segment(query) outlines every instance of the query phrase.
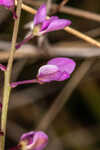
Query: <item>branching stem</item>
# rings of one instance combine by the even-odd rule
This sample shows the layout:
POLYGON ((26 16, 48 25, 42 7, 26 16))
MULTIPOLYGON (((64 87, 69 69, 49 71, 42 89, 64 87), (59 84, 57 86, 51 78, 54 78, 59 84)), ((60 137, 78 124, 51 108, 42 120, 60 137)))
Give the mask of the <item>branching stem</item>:
POLYGON ((3 131, 4 135, 5 136, 1 136, 0 143, 1 141, 0 146, 0 150, 4 150, 5 144, 6 127, 7 115, 8 109, 9 97, 11 92, 10 81, 12 69, 13 62, 14 58, 15 48, 17 37, 19 25, 21 10, 22 0, 18 0, 16 15, 17 15, 17 19, 15 19, 13 34, 12 39, 12 43, 9 57, 7 69, 5 72, 4 86, 3 99, 2 113, 1 116, 1 130, 3 131))

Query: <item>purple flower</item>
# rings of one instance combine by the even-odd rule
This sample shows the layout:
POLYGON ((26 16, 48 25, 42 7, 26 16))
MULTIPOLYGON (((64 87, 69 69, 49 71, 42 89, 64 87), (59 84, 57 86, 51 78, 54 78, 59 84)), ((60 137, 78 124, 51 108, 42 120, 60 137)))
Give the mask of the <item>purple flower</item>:
POLYGON ((62 29, 65 27, 70 25, 71 23, 71 21, 66 19, 60 19, 56 16, 52 16, 50 19, 46 19, 46 6, 44 3, 38 10, 34 18, 33 23, 33 34, 35 35, 39 35, 49 32, 62 29))
POLYGON ((35 16, 34 17, 34 21, 33 19, 32 23, 28 23, 25 27, 26 28, 30 28, 31 30, 31 32, 29 32, 24 40, 16 45, 16 49, 20 48, 21 46, 33 38, 33 36, 40 36, 48 32, 59 30, 60 30, 71 24, 71 21, 66 19, 60 19, 56 16, 53 16, 48 19, 46 19, 46 6, 44 3, 38 10, 35 16))
POLYGON ((47 64, 41 67, 40 68, 37 75, 37 80, 41 82, 40 83, 55 81, 62 81, 70 77, 70 75, 74 70, 76 65, 74 61, 72 59, 68 58, 67 58, 59 57, 61 58, 56 58, 50 60, 50 62, 49 60, 47 64))
POLYGON ((73 71, 74 71, 76 64, 73 60, 69 58, 60 57, 58 58, 54 58, 48 61, 49 62, 45 65, 44 65, 41 67, 40 68, 38 72, 37 77, 36 79, 21 81, 15 82, 13 82, 9 85, 13 88, 14 88, 19 85, 26 84, 34 83, 38 83, 42 84, 46 82, 57 81, 62 81, 68 79, 73 71))
POLYGON ((48 137, 44 132, 40 131, 36 132, 33 131, 26 133, 21 136, 19 144, 21 150, 41 150, 45 148, 48 142, 48 137))
POLYGON ((71 21, 66 19, 60 19, 56 16, 53 16, 47 19, 46 18, 46 6, 44 3, 38 10, 35 16, 34 17, 34 18, 33 22, 26 25, 26 28, 31 28, 29 29, 33 30, 33 35, 39 36, 45 33, 53 31, 60 30, 71 24, 71 21))

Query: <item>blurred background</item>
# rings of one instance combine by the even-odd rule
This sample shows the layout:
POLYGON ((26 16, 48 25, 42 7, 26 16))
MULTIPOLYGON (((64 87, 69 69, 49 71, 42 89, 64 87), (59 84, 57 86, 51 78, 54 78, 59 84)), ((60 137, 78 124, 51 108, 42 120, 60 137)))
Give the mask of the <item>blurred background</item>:
MULTIPOLYGON (((71 78, 63 82, 57 82, 47 83, 42 85, 36 84, 22 85, 13 89, 11 94, 8 115, 7 127, 6 148, 7 149, 14 146, 18 143, 20 136, 24 133, 33 130, 44 130, 48 134, 49 138, 49 143, 46 149, 49 150, 91 150, 100 150, 100 82, 100 63, 99 59, 100 53, 100 49, 86 42, 63 30, 60 31, 52 32, 45 35, 39 38, 35 38, 23 46, 16 52, 12 75, 12 81, 17 81, 31 79, 35 78, 38 71, 39 67, 47 62, 50 58, 57 57, 68 57, 73 58, 76 62, 76 68, 75 72, 71 76, 71 78)), ((68 2, 64 0, 23 0, 24 3, 36 9, 43 3, 47 3, 47 11, 48 15, 55 15, 61 18, 71 19, 72 23, 71 27, 78 30, 83 33, 100 41, 100 0, 69 0, 68 2)), ((12 18, 12 14, 6 9, 0 6, 0 62, 7 66, 7 63, 13 30, 13 25, 14 21, 12 18)), ((28 23, 33 20, 33 15, 26 12, 22 10, 20 25, 18 36, 18 42, 22 40, 25 36, 29 30, 24 26, 28 23)), ((2 102, 3 84, 4 79, 3 74, 0 70, 0 98, 2 102)))

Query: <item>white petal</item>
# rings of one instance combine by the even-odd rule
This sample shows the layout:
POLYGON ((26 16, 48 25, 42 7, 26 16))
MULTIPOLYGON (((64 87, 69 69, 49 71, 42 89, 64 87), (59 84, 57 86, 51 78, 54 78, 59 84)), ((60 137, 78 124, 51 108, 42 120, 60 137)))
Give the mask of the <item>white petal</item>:
POLYGON ((41 67, 40 68, 38 72, 38 76, 39 75, 43 74, 41 75, 45 74, 47 75, 53 73, 54 73, 58 71, 58 67, 55 65, 45 65, 41 67))

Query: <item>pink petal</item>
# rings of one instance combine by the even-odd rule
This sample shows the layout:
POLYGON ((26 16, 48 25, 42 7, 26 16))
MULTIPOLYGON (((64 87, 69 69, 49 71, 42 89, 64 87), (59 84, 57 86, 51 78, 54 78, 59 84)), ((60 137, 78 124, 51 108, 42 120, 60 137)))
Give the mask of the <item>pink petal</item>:
POLYGON ((66 72, 62 72, 58 71, 58 72, 46 75, 47 74, 39 76, 38 77, 38 82, 39 80, 42 84, 42 81, 44 83, 45 82, 58 81, 64 81, 64 80, 69 78, 71 76, 66 72))
POLYGON ((38 76, 50 74, 54 73, 58 71, 58 67, 55 65, 44 65, 41 67, 40 68, 38 72, 38 76))
POLYGON ((42 23, 44 20, 45 22, 46 14, 46 5, 45 4, 41 5, 41 6, 38 10, 35 16, 34 17, 34 25, 36 25, 42 23))
POLYGON ((26 144, 28 141, 28 144, 25 145, 27 146, 23 145, 26 146, 24 148, 28 150, 43 150, 41 149, 45 148, 46 144, 47 146, 48 141, 48 137, 44 132, 40 131, 36 132, 32 131, 27 133, 26 133, 21 136, 19 145, 21 146, 21 142, 24 142, 25 140, 26 144))
POLYGON ((21 136, 20 141, 23 140, 29 139, 28 140, 28 146, 30 143, 31 145, 33 141, 33 137, 35 133, 34 131, 30 131, 32 132, 25 133, 21 136))
POLYGON ((48 137, 44 132, 40 131, 38 132, 36 132, 35 136, 34 134, 34 139, 32 144, 27 146, 28 149, 33 150, 41 150, 46 147, 46 146, 48 143, 48 137))
POLYGON ((44 83, 45 82, 58 81, 61 75, 61 71, 60 73, 59 71, 55 73, 42 75, 42 74, 36 78, 38 78, 38 82, 39 81, 44 83))
POLYGON ((54 20, 50 23, 48 27, 45 31, 45 32, 49 32, 63 29, 67 26, 68 26, 72 23, 71 22, 70 20, 62 19, 58 19, 54 20))
POLYGON ((60 77, 55 81, 63 81, 69 78, 71 76, 66 72, 61 72, 61 73, 60 77))
POLYGON ((0 0, 0 5, 4 5, 4 0, 0 0))
POLYGON ((39 70, 37 77, 40 82, 45 82, 58 81, 62 81, 68 78, 69 78, 70 75, 66 72, 63 71, 63 72, 60 71, 58 67, 59 66, 51 65, 46 65, 42 66, 39 70))
POLYGON ((76 64, 72 59, 68 58, 58 57, 60 58, 55 58, 50 60, 50 62, 49 60, 47 64, 52 65, 56 65, 59 69, 61 72, 68 72, 66 73, 70 74, 74 71, 76 64))
POLYGON ((49 19, 44 21, 41 28, 40 32, 46 29, 50 23, 54 20, 58 19, 58 17, 57 16, 53 16, 49 19))
POLYGON ((44 82, 50 82, 56 79, 57 78, 56 73, 59 71, 57 66, 53 65, 45 65, 41 67, 39 68, 41 69, 39 69, 37 77, 39 81, 44 82))

